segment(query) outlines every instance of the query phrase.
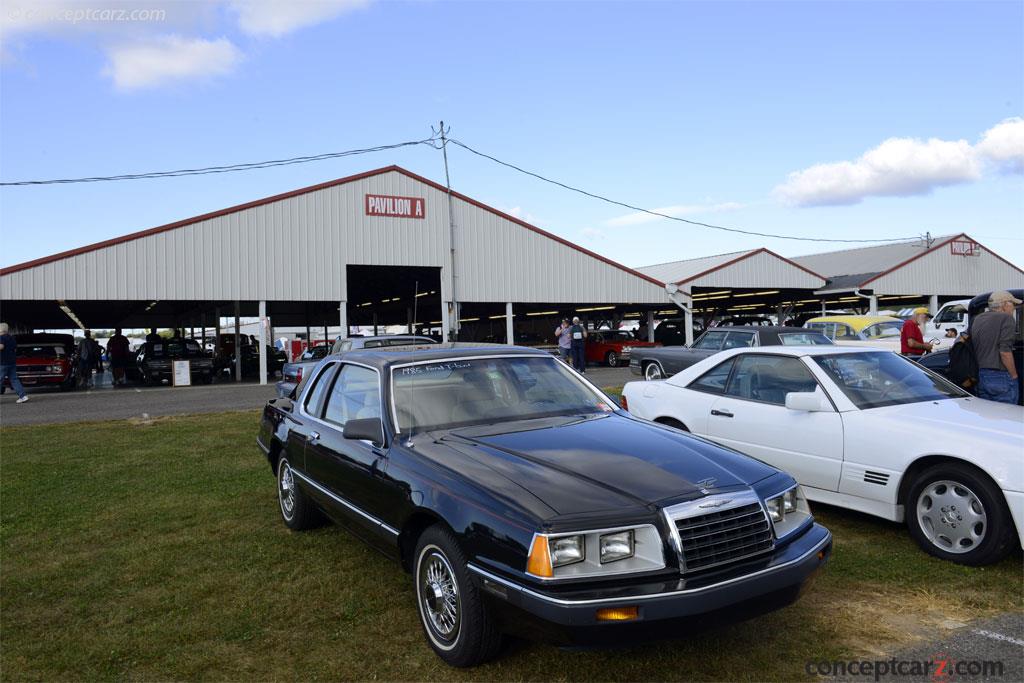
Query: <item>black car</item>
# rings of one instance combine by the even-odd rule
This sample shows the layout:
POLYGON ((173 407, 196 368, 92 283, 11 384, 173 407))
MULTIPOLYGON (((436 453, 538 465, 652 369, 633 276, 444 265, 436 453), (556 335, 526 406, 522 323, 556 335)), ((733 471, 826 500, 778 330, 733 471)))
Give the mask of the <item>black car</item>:
POLYGON ((793 602, 809 578, 827 561, 831 551, 831 533, 814 522, 802 491, 791 476, 761 462, 674 429, 635 418, 547 352, 520 347, 486 348, 464 344, 443 344, 432 349, 356 351, 324 359, 290 397, 272 399, 263 410, 258 442, 277 478, 278 505, 285 525, 294 530, 308 529, 329 517, 399 562, 413 577, 417 607, 428 643, 443 660, 454 666, 472 666, 497 654, 504 632, 563 643, 618 643, 628 638, 662 637, 761 614, 793 602))
POLYGON ((141 382, 147 385, 153 385, 165 382, 171 383, 173 376, 173 361, 189 360, 191 383, 212 383, 214 372, 214 362, 211 356, 201 348, 200 344, 193 339, 173 338, 157 342, 146 342, 137 349, 134 364, 129 366, 126 373, 127 377, 141 382))
MULTIPOLYGON (((1016 315, 1016 333, 1013 349, 1013 354, 1018 372, 1019 389, 1018 394, 1020 404, 1024 405, 1024 376, 1020 372, 1024 365, 1024 318, 1019 309, 1016 315)), ((945 376, 949 365, 949 347, 935 352, 927 354, 915 360, 921 365, 927 368, 945 376)), ((985 293, 972 298, 968 306, 969 324, 988 308, 988 299, 991 293, 985 293)), ((1024 298, 1024 289, 1010 289, 1010 294, 1018 299, 1024 298)), ((976 393, 976 387, 966 387, 969 392, 976 393)))
POLYGON ((632 372, 649 380, 661 379, 673 375, 702 360, 720 351, 735 348, 758 346, 791 345, 833 345, 832 341, 820 333, 803 328, 775 326, 722 326, 711 328, 698 337, 690 347, 633 348, 629 365, 632 372))

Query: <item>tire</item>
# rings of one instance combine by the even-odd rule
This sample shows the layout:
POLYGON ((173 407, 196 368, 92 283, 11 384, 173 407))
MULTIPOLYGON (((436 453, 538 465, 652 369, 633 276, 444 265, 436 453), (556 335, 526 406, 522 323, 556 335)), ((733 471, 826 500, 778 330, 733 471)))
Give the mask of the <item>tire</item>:
POLYGON ((605 361, 608 367, 617 367, 619 363, 619 354, 614 351, 609 351, 605 357, 605 361))
POLYGON ((681 422, 673 418, 667 417, 663 417, 654 419, 654 422, 686 432, 690 432, 690 430, 681 422))
POLYGON ((441 659, 453 667, 472 667, 493 658, 501 648, 502 636, 467 568, 467 561, 451 531, 440 525, 435 525, 424 531, 417 542, 413 575, 417 607, 428 644, 441 659))
POLYGON ((659 380, 664 378, 664 373, 662 368, 658 362, 654 361, 649 363, 644 366, 644 379, 650 381, 659 380))
POLYGON ((979 566, 995 563, 1007 555, 1014 547, 1014 527, 1002 493, 988 477, 972 466, 957 462, 947 462, 930 467, 918 475, 911 486, 906 501, 906 520, 910 534, 925 552, 942 559, 969 566, 979 566))
POLYGON ((277 488, 279 507, 285 525, 291 530, 300 531, 313 528, 320 525, 323 519, 321 514, 314 504, 302 491, 296 484, 288 459, 282 456, 277 463, 277 488))

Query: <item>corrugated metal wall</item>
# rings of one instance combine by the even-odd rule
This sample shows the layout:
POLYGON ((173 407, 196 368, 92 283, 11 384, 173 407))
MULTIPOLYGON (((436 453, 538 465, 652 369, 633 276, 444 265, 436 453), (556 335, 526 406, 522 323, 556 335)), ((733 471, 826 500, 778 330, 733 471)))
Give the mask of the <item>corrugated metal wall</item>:
POLYGON ((1017 268, 1003 261, 981 246, 981 255, 977 257, 966 257, 951 254, 950 245, 944 245, 904 266, 867 284, 865 288, 879 294, 910 294, 971 297, 977 294, 1001 289, 1024 288, 1024 274, 1017 268))
MULTIPOLYGON (((446 194, 399 172, 394 171, 330 187, 8 274, 0 277, 0 299, 137 300, 219 300, 338 301, 346 299, 346 264, 431 266, 443 268, 443 289, 448 285, 449 232, 446 194), (426 220, 363 215, 366 193, 426 198, 426 220)), ((460 236, 457 264, 460 301, 663 303, 666 295, 661 287, 457 198, 455 204, 460 236)))
POLYGON ((825 281, 769 253, 761 252, 686 283, 684 287, 758 288, 763 289, 817 289, 823 286, 825 281))

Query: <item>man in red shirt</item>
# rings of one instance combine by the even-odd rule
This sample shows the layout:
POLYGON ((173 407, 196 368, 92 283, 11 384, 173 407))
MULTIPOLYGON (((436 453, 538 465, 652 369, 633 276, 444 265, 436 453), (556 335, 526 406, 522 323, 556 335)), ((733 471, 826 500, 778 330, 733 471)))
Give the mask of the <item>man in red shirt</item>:
POLYGON ((915 309, 913 316, 904 322, 901 332, 901 354, 912 357, 920 357, 925 353, 933 350, 933 344, 924 342, 923 335, 923 327, 927 319, 931 317, 927 308, 921 307, 915 309))

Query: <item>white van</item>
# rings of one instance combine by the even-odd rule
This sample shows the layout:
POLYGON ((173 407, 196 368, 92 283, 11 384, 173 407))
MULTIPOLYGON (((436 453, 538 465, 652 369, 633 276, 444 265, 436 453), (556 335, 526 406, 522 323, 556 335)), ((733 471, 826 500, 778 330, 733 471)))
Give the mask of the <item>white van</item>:
POLYGON ((942 339, 949 328, 954 328, 959 333, 967 330, 969 320, 968 311, 969 299, 946 302, 937 312, 934 318, 927 322, 925 333, 925 337, 935 336, 942 339))

